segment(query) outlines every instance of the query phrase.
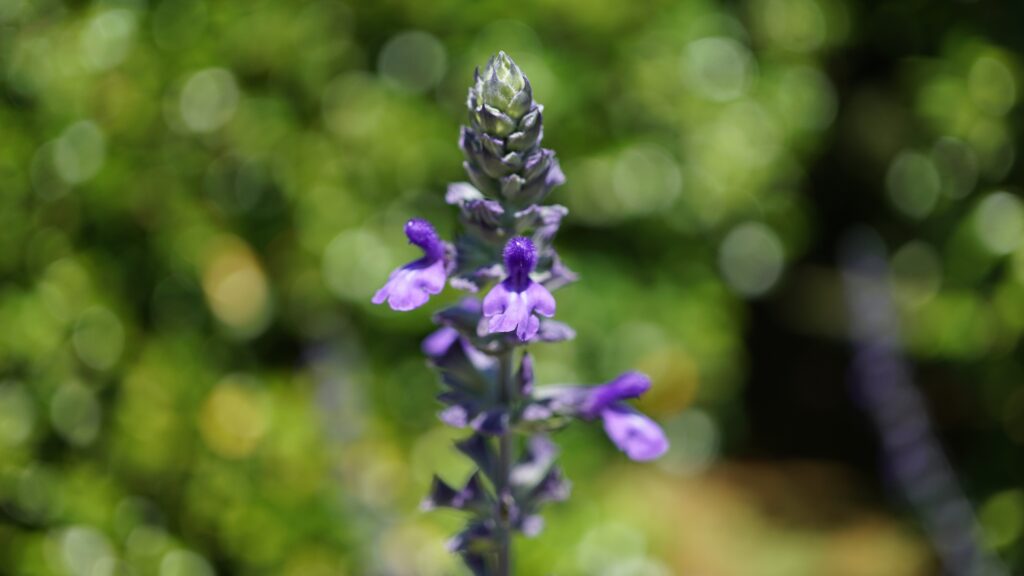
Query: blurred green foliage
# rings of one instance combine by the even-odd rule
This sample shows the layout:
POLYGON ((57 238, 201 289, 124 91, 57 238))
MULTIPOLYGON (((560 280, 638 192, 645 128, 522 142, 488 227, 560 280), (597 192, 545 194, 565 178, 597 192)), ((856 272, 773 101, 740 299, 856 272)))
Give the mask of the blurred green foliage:
MULTIPOLYGON (((584 281, 559 294, 559 317, 579 330, 579 340, 536 352, 542 382, 600 382, 631 366, 650 373, 657 385, 642 407, 664 421, 675 447, 658 469, 634 469, 586 428, 560 436, 576 496, 551 514, 544 537, 520 543, 520 574, 926 575, 936 568, 912 520, 858 501, 845 487, 864 480, 846 468, 732 464, 731 456, 755 444, 745 414, 747 299, 781 300, 788 324, 822 339, 844 338, 834 273, 813 256, 827 228, 817 204, 845 206, 812 185, 814 165, 838 148, 873 209, 861 216, 892 241, 893 286, 913 356, 963 373, 961 384, 981 399, 972 416, 988 446, 967 471, 970 480, 1024 451, 1024 370, 1016 352, 1024 323, 1024 211, 1019 194, 1021 56, 969 20, 942 30, 931 53, 910 52, 874 23, 900 17, 903 1, 878 13, 843 0, 650 0, 532 0, 514 6, 498 2, 194 0, 0 0, 0 496, 0 574, 83 576, 133 574, 435 575, 457 570, 442 544, 458 518, 415 511, 433 470, 455 479, 468 468, 449 446, 458 435, 434 422, 436 388, 417 351, 429 327, 429 310, 396 316, 368 302, 391 268, 408 259, 400 224, 416 214, 451 232, 455 215, 443 202, 444 185, 463 178, 456 138, 472 69, 501 48, 517 59, 545 107, 546 144, 558 152, 569 182, 552 197, 571 210, 560 250, 584 281), (821 483, 831 488, 792 507, 836 518, 825 528, 767 514, 751 485, 778 501, 821 483), (854 84, 842 58, 847 51, 880 54, 886 71, 870 85, 854 84)), ((971 483, 988 546, 1022 567, 1024 496, 1009 474, 971 483)))

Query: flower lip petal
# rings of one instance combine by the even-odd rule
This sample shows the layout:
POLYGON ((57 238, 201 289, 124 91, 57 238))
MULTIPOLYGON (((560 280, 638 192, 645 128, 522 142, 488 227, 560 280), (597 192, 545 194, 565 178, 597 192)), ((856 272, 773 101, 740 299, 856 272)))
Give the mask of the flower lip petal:
POLYGON ((384 287, 377 291, 372 300, 376 305, 387 301, 392 309, 398 311, 408 311, 419 307, 426 303, 431 295, 439 294, 443 289, 446 278, 445 264, 442 260, 432 261, 421 259, 410 263, 394 271, 384 287))
POLYGON ((552 294, 542 285, 535 283, 531 283, 525 292, 527 298, 534 312, 543 316, 548 317, 553 316, 556 310, 556 303, 552 294))
MULTIPOLYGON (((500 307, 490 318, 488 329, 489 333, 510 332, 527 323, 531 315, 530 307, 521 293, 512 291, 504 291, 504 298, 501 302, 500 307)), ((491 301, 492 307, 487 306, 490 295, 496 292, 497 288, 485 299, 485 315, 488 315, 487 310, 493 308, 496 298, 491 301)))
POLYGON ((619 403, 603 410, 601 415, 606 433, 615 445, 631 459, 637 461, 646 461, 658 458, 668 451, 669 445, 668 441, 660 427, 651 419, 619 403))
POLYGON ((508 301, 511 293, 506 289, 504 283, 499 283, 493 287, 489 293, 485 296, 482 306, 482 312, 485 317, 489 317, 504 313, 508 306, 508 301))
POLYGON ((533 339, 539 331, 539 319, 533 315, 529 315, 524 322, 520 322, 516 331, 517 336, 521 342, 527 342, 533 339))

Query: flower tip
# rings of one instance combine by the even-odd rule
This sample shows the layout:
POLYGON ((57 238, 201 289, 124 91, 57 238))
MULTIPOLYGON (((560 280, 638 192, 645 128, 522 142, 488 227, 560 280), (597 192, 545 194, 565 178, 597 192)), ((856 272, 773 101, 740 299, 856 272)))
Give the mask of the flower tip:
POLYGON ((627 450, 626 454, 631 460, 639 462, 646 462, 656 460, 663 456, 669 450, 669 444, 666 440, 661 443, 657 443, 640 448, 627 450))
POLYGON ((525 237, 513 237, 506 245, 503 255, 506 267, 511 275, 513 271, 531 273, 536 265, 537 251, 535 246, 531 240, 525 237))
POLYGON ((410 243, 419 247, 423 250, 428 259, 434 261, 444 259, 445 249, 444 243, 440 238, 432 224, 427 220, 420 218, 413 218, 406 223, 404 231, 410 243))
POLYGON ((429 221, 421 218, 412 218, 405 224, 405 233, 411 243, 421 247, 431 244, 436 243, 439 239, 435 229, 429 221))
POLYGON ((646 374, 636 371, 631 371, 620 375, 611 382, 611 387, 617 391, 620 398, 636 398, 647 392, 651 388, 652 384, 651 380, 646 374))
POLYGON ((498 67, 500 67, 502 71, 506 71, 515 74, 519 73, 519 68, 511 57, 503 50, 499 50, 494 59, 498 67))

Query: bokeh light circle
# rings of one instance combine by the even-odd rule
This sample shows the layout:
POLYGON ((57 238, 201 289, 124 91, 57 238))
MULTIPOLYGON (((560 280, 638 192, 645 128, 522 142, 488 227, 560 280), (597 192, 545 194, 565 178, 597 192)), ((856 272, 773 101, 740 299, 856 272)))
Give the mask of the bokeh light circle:
POLYGON ((1005 191, 999 191, 986 196, 978 205, 974 215, 974 230, 982 245, 992 253, 998 255, 1005 255, 1011 253, 1020 245, 1024 229, 1024 209, 1019 198, 1005 191))
POLYGON ((436 86, 443 77, 447 67, 447 53, 444 46, 434 35, 421 31, 407 31, 399 34, 391 38, 380 52, 377 65, 379 73, 385 78, 405 89, 417 93, 424 92, 436 86))
POLYGON ((234 117, 240 95, 234 75, 228 70, 220 68, 210 68, 194 73, 186 82, 180 95, 179 106, 182 121, 189 130, 199 133, 208 133, 219 129, 225 125, 234 117))
POLYGON ((757 297, 767 292, 774 286, 781 276, 785 261, 785 252, 781 241, 776 233, 766 225, 755 222, 746 222, 732 229, 725 238, 719 248, 719 268, 728 285, 737 293, 746 297, 757 297))

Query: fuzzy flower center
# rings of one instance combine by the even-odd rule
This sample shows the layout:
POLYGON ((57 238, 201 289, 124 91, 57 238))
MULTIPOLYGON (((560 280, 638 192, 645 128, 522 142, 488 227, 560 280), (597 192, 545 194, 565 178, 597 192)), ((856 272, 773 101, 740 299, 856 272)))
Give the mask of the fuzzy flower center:
POLYGON ((434 261, 442 259, 444 255, 444 245, 432 225, 424 219, 415 218, 408 221, 405 227, 405 233, 411 243, 421 248, 428 259, 434 261))
POLYGON ((529 274, 535 269, 537 257, 537 251, 532 241, 524 237, 515 237, 508 242, 504 251, 504 260, 506 269, 508 273, 508 279, 512 289, 518 291, 523 291, 529 286, 530 282, 529 274))

